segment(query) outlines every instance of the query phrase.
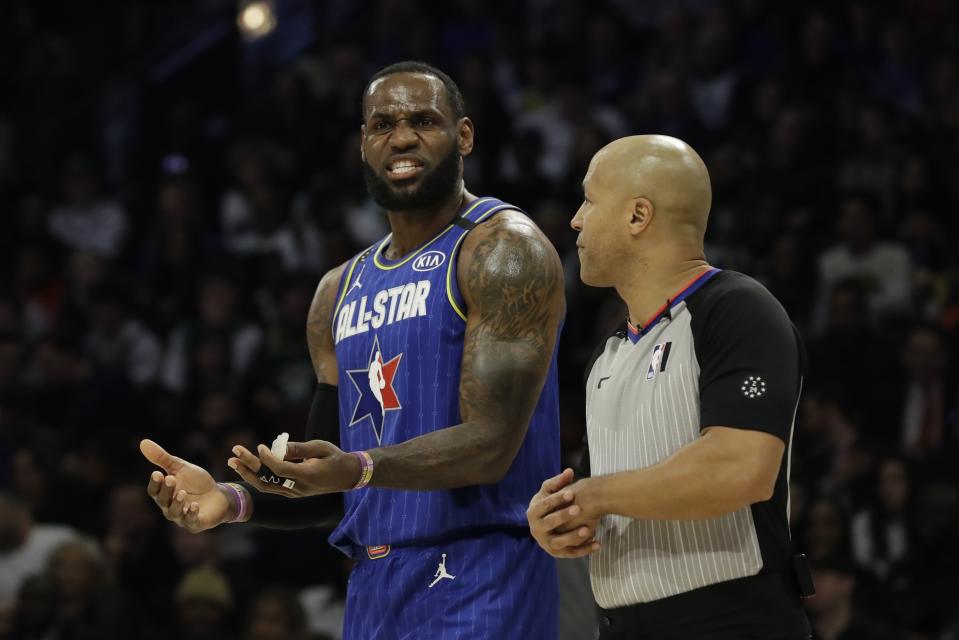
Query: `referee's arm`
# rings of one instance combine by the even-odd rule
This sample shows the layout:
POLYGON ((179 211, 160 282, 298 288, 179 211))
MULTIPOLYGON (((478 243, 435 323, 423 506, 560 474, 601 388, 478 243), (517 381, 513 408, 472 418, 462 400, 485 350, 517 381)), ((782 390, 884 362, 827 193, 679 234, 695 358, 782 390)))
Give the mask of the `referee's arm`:
POLYGON ((584 520, 594 520, 606 514, 616 514, 634 518, 670 520, 681 520, 713 518, 768 499, 772 496, 785 448, 784 442, 775 436, 762 432, 722 426, 711 426, 704 429, 701 436, 656 465, 641 470, 629 471, 583 480, 572 487, 576 503, 582 507, 584 520))
POLYGON ((599 542, 593 538, 599 519, 610 514, 646 519, 679 520, 713 518, 771 498, 785 447, 783 440, 762 432, 717 426, 704 428, 702 436, 659 463, 648 468, 583 479, 572 484, 574 477, 571 469, 545 481, 541 490, 532 500, 527 514, 533 535, 545 550, 556 557, 567 558, 581 557, 599 549, 599 542))

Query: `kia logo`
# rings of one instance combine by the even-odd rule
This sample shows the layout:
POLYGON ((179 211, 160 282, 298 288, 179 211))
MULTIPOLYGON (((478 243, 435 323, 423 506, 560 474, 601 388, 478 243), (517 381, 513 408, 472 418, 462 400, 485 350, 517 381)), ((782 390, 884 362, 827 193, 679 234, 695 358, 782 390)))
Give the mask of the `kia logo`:
POLYGON ((437 251, 429 251, 416 258, 413 262, 412 267, 415 271, 424 272, 433 270, 443 265, 447 256, 443 252, 437 251))

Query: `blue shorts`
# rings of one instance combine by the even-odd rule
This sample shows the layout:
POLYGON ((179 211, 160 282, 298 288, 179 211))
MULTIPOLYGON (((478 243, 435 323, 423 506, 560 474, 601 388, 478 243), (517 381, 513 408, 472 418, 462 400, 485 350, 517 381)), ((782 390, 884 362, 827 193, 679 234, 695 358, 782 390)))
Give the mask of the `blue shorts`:
POLYGON ((543 552, 529 536, 505 532, 491 532, 478 537, 457 539, 437 546, 414 546, 370 549, 354 569, 349 579, 343 640, 506 640, 517 638, 532 640, 556 640, 558 636, 558 584, 555 560, 543 552))

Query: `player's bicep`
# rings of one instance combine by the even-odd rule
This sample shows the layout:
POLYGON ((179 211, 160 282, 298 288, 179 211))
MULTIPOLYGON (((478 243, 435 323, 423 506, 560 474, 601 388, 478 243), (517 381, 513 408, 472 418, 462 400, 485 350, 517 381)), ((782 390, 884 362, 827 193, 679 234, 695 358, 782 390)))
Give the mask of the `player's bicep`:
POLYGON ((533 412, 550 364, 564 305, 562 271, 558 255, 539 230, 524 218, 513 218, 508 211, 471 232, 463 248, 457 273, 468 309, 460 387, 461 414, 464 421, 492 418, 506 424, 526 426, 533 412))
POLYGON ((333 315, 336 304, 336 298, 346 263, 326 273, 321 280, 314 295, 308 314, 306 326, 307 342, 312 363, 318 382, 331 385, 338 385, 338 376, 332 329, 333 315))

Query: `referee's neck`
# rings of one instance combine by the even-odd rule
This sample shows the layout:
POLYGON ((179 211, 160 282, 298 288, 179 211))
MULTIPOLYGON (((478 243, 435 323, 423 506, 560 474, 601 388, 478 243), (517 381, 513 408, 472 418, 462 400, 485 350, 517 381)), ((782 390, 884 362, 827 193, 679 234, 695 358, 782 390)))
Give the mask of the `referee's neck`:
POLYGON ((615 288, 627 305, 630 322, 635 326, 642 328, 656 316, 666 303, 676 297, 690 282, 710 268, 704 257, 700 256, 695 258, 684 259, 658 264, 651 260, 644 263, 621 284, 615 288))

